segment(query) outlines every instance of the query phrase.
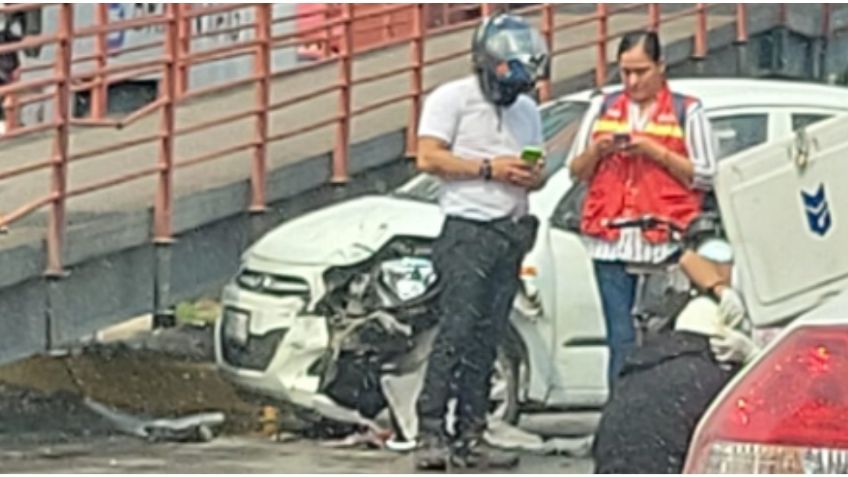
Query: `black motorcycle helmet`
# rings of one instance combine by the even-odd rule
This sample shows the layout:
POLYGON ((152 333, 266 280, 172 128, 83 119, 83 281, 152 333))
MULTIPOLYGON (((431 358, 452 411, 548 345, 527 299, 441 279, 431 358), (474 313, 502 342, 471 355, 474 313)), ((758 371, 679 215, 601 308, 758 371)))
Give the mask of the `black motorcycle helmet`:
POLYGON ((472 59, 474 71, 477 75, 485 97, 495 105, 507 107, 514 103, 520 94, 532 92, 537 81, 546 75, 549 57, 546 45, 537 30, 529 25, 523 18, 513 15, 502 13, 484 19, 475 31, 472 42, 472 59))

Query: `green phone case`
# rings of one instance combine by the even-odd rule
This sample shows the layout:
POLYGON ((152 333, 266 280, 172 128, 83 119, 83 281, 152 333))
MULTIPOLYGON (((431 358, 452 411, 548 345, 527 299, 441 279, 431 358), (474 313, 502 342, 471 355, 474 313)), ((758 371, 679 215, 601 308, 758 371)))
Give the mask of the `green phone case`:
POLYGON ((539 147, 527 146, 523 148, 521 155, 522 160, 531 164, 535 164, 543 155, 543 150, 539 147))

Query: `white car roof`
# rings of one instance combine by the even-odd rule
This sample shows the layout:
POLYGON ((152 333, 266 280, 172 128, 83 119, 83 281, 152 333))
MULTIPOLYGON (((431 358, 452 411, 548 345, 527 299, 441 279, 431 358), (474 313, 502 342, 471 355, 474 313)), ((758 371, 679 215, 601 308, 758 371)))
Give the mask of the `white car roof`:
MULTIPOLYGON (((695 96, 702 100, 707 108, 714 109, 743 106, 748 107, 771 106, 769 107, 794 106, 834 109, 848 109, 848 88, 844 87, 795 81, 781 80, 722 78, 701 78, 697 79, 680 79, 668 80, 672 90, 695 96)), ((587 90, 561 97, 561 100, 587 102, 591 100, 594 90, 587 90)), ((603 88, 604 93, 619 90, 621 85, 612 85, 603 88)))

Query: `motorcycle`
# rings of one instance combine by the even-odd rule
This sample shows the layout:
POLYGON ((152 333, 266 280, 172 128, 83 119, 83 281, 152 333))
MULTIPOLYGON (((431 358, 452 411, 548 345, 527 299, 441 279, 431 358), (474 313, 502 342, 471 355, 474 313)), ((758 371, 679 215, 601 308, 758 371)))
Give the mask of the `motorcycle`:
MULTIPOLYGON (((637 277, 634 305, 632 311, 638 345, 651 335, 671 332, 676 318, 699 293, 692 280, 685 272, 679 261, 681 253, 674 253, 658 264, 628 264, 627 271, 637 277)), ((723 233, 719 215, 714 212, 705 212, 699 216, 684 230, 668 219, 651 215, 646 215, 631 219, 617 219, 610 222, 610 227, 621 229, 635 227, 641 231, 661 229, 668 232, 671 242, 681 251, 690 250, 715 263, 726 264, 732 260, 732 250, 723 233)))

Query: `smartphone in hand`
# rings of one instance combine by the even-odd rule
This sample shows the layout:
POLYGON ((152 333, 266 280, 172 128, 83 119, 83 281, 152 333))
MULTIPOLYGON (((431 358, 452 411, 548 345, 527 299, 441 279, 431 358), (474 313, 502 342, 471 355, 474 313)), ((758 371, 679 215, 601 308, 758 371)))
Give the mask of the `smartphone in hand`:
POLYGON ((532 166, 536 164, 543 156, 543 152, 542 148, 534 146, 525 146, 521 153, 521 159, 527 164, 532 166))
POLYGON ((631 137, 629 133, 617 133, 613 135, 613 143, 616 149, 624 149, 628 147, 631 141, 631 137))

